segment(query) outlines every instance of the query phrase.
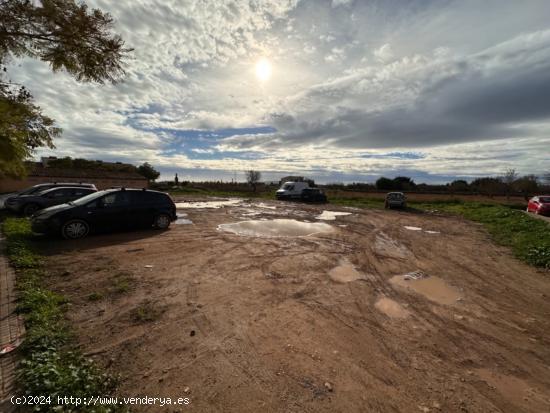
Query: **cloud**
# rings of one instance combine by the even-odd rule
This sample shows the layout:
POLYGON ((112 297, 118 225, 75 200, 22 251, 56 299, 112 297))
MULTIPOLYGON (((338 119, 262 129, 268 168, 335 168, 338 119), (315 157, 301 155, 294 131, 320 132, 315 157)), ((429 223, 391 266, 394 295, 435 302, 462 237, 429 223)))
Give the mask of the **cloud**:
POLYGON ((134 50, 124 82, 114 85, 79 84, 63 72, 54 74, 44 63, 29 59, 14 60, 9 72, 13 80, 26 84, 45 113, 55 118, 64 131, 55 152, 41 150, 41 154, 139 162, 147 160, 165 171, 197 169, 197 178, 222 174, 233 176, 235 170, 261 169, 267 178, 285 172, 312 174, 327 180, 371 179, 381 174, 411 173, 422 179, 435 180, 454 175, 496 174, 505 167, 513 167, 523 173, 537 173, 550 167, 547 148, 550 119, 550 32, 546 16, 550 13, 550 2, 533 0, 526 6, 511 0, 474 1, 428 0, 395 1, 297 0, 191 0, 183 2, 175 0, 88 0, 89 5, 109 11, 116 20, 116 29, 134 50), (273 76, 260 85, 254 73, 255 62, 262 57, 271 61, 273 76))
POLYGON ((456 57, 438 53, 432 56, 417 55, 404 57, 377 70, 359 70, 314 86, 290 98, 286 105, 290 110, 271 114, 270 123, 279 131, 269 138, 253 139, 249 136, 231 138, 225 141, 234 149, 290 146, 315 143, 319 145, 360 149, 402 147, 421 147, 491 139, 533 136, 533 122, 549 121, 550 114, 550 30, 520 36, 475 54, 463 57, 456 57))

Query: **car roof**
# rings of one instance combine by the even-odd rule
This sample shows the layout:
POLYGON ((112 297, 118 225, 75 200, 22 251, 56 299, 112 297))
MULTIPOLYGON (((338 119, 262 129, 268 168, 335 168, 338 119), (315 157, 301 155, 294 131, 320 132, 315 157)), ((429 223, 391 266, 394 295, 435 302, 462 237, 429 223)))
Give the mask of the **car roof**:
POLYGON ((33 187, 48 186, 53 186, 51 185, 60 186, 95 186, 95 185, 91 183, 79 182, 52 182, 48 183, 43 183, 34 185, 33 187))
POLYGON ((40 192, 40 194, 51 192, 62 189, 74 189, 95 191, 95 189, 90 187, 76 186, 57 186, 55 187, 46 189, 46 190, 40 192))
POLYGON ((124 191, 141 192, 156 193, 160 194, 167 195, 165 192, 147 189, 145 188, 139 189, 141 188, 128 188, 122 187, 120 188, 109 188, 98 192, 111 192, 124 191))

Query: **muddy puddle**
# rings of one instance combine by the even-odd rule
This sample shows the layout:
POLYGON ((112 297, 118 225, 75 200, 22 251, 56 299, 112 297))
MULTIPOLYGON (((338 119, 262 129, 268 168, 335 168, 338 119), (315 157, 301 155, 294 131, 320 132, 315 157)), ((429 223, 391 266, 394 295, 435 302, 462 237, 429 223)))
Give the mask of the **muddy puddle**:
POLYGON ((364 274, 360 273, 351 262, 346 259, 342 259, 339 264, 339 265, 331 269, 328 274, 332 281, 339 283, 346 283, 358 280, 366 280, 367 278, 364 274))
POLYGON ((203 201, 199 201, 179 202, 175 204, 177 209, 218 209, 227 206, 235 206, 241 203, 243 201, 240 199, 233 199, 231 200, 223 200, 203 201))
POLYGON ((375 303, 375 308, 386 315, 391 318, 395 318, 400 319, 408 317, 410 314, 408 310, 407 310, 397 302, 387 297, 381 296, 375 303))
POLYGON ((393 284, 413 291, 424 296, 430 300, 438 303, 448 305, 456 303, 456 301, 462 298, 460 292, 455 288, 449 285, 442 279, 437 277, 429 276, 419 271, 415 271, 404 275, 399 275, 392 277, 389 281, 393 284))
POLYGON ((173 222, 177 225, 189 225, 193 223, 190 219, 187 218, 187 214, 177 214, 177 218, 175 222, 173 222))
POLYGON ((385 257, 399 259, 403 259, 408 258, 412 254, 406 246, 391 238, 390 236, 383 232, 379 232, 376 236, 374 244, 374 250, 377 254, 385 257))
POLYGON ((349 212, 344 212, 334 211, 324 210, 320 215, 316 216, 316 219, 321 220, 331 220, 329 221, 335 220, 339 216, 344 216, 351 215, 351 213, 349 212))
POLYGON ((251 220, 225 224, 220 224, 217 229, 243 236, 270 237, 293 237, 315 235, 313 234, 329 233, 334 231, 333 227, 324 223, 311 223, 303 222, 291 219, 275 219, 271 220, 251 220))

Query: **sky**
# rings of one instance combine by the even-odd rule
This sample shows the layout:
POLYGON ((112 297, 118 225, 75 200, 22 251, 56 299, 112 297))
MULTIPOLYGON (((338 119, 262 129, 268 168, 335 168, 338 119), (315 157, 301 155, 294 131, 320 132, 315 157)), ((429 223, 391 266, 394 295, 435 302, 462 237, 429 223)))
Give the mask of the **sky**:
POLYGON ((471 180, 478 176, 499 175, 511 167, 521 174, 541 174, 550 171, 550 6, 549 0, 294 0, 93 0, 86 3, 110 13, 116 21, 115 29, 134 50, 127 60, 127 75, 118 85, 81 84, 63 72, 52 73, 46 63, 27 58, 13 61, 9 77, 26 85, 46 114, 54 118, 65 132, 56 141, 57 150, 40 150, 36 156, 68 156, 136 163, 149 162, 162 172, 161 179, 171 179, 177 171, 180 180, 244 180, 243 170, 260 170, 264 180, 276 180, 288 174, 312 177, 318 182, 372 182, 381 176, 411 175, 417 182, 441 183, 458 178, 471 180))

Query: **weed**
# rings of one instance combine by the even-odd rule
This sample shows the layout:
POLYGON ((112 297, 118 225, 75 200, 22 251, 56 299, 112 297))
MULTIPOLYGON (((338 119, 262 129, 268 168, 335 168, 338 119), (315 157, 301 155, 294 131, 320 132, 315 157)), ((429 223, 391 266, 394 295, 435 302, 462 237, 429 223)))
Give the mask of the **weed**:
MULTIPOLYGON (((9 260, 16 269, 17 277, 17 286, 20 293, 18 311, 24 315, 27 334, 22 346, 23 358, 18 371, 18 378, 25 394, 36 396, 50 396, 54 401, 60 396, 88 397, 97 395, 110 394, 115 387, 115 380, 101 371, 91 360, 85 358, 76 348, 71 332, 65 322, 64 315, 68 301, 62 296, 43 287, 41 281, 45 274, 41 261, 41 257, 34 251, 33 238, 28 220, 15 218, 5 218, 2 224, 2 228, 7 240, 7 251, 9 260)), ((49 405, 34 405, 34 411, 54 412, 79 410, 73 406, 61 406, 53 403, 49 405)), ((121 409, 116 406, 96 406, 85 411, 94 412, 112 412, 121 409)))
POLYGON ((141 305, 137 307, 131 312, 131 316, 134 321, 140 323, 149 322, 154 321, 160 318, 164 311, 165 310, 155 305, 150 301, 144 301, 141 305))
POLYGON ((96 292, 92 292, 94 293, 89 294, 87 298, 90 301, 98 301, 104 298, 103 294, 96 292))

